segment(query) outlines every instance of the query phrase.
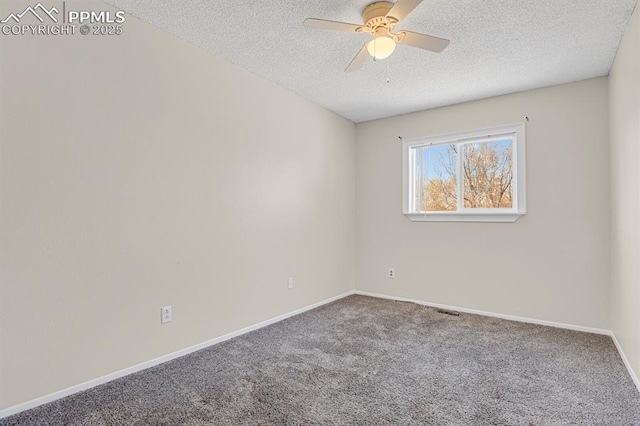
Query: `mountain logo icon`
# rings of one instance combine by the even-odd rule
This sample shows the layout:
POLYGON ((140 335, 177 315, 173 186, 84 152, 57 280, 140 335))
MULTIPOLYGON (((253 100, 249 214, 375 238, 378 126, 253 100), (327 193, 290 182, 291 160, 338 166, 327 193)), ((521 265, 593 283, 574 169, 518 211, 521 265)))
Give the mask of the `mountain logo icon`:
POLYGON ((19 23, 22 18, 29 13, 34 16, 42 23, 44 23, 43 16, 48 16, 54 23, 58 22, 57 18, 52 14, 58 14, 59 12, 57 8, 53 7, 49 10, 44 6, 40 2, 35 6, 28 6, 23 12, 18 14, 12 13, 7 16, 4 20, 0 21, 0 23, 6 23, 13 19, 15 23, 19 23))

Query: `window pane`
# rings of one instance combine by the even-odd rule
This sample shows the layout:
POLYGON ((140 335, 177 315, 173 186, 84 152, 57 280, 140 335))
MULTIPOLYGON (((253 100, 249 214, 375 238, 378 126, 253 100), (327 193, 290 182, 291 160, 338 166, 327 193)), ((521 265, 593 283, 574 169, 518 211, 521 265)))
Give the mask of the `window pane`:
POLYGON ((438 145, 421 148, 423 151, 422 170, 423 178, 422 191, 423 191, 421 211, 457 211, 457 149, 455 145, 451 144, 449 145, 438 145))
POLYGON ((513 176, 512 153, 512 139, 503 139, 492 141, 473 143, 461 145, 463 149, 463 162, 464 174, 463 187, 465 208, 512 208, 512 180, 513 176))

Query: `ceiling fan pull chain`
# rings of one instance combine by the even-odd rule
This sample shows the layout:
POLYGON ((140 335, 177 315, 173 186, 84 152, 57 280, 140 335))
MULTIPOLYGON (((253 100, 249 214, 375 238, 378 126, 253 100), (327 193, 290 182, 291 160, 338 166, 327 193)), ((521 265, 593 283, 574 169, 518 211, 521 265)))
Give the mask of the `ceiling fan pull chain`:
MULTIPOLYGON (((313 18, 307 18, 302 23, 306 27, 368 34, 374 38, 366 43, 351 61, 344 71, 348 73, 358 70, 367 62, 367 54, 373 57, 374 62, 387 58, 394 52, 398 43, 437 53, 441 52, 449 44, 449 40, 424 34, 404 30, 394 33, 397 25, 424 0, 396 0, 394 4, 390 1, 376 1, 366 6, 362 13, 363 25, 313 18)), ((387 77, 387 83, 391 79, 387 77)))
POLYGON ((373 53, 374 51, 373 57, 373 61, 376 62, 377 60, 377 45, 375 37, 373 41, 372 40, 373 46, 373 53))
POLYGON ((386 72, 387 76, 386 77, 386 83, 388 84, 390 83, 390 79, 391 69, 390 71, 391 65, 391 58, 387 58, 387 67, 386 72))

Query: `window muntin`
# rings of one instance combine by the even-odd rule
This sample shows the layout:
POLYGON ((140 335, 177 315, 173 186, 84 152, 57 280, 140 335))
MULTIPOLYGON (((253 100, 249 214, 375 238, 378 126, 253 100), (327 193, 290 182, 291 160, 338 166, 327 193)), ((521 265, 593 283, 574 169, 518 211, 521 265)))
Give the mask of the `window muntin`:
POLYGON ((524 123, 449 135, 403 141, 404 156, 403 165, 404 183, 403 187, 404 213, 414 220, 491 221, 514 221, 525 212, 524 185, 524 123))

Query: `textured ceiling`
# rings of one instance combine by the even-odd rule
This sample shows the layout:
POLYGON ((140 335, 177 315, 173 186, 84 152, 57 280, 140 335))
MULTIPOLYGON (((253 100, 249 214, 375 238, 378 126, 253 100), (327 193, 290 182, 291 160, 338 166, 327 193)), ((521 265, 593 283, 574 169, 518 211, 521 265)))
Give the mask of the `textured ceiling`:
POLYGON ((607 75, 610 69, 627 22, 636 4, 636 0, 424 0, 397 28, 433 35, 451 40, 450 46, 439 55, 400 44, 390 58, 376 62, 368 61, 360 71, 348 74, 343 71, 363 44, 370 39, 368 35, 306 28, 301 24, 305 18, 312 17, 360 24, 362 11, 372 0, 106 0, 111 4, 304 97, 354 122, 359 122, 487 97, 607 75))

